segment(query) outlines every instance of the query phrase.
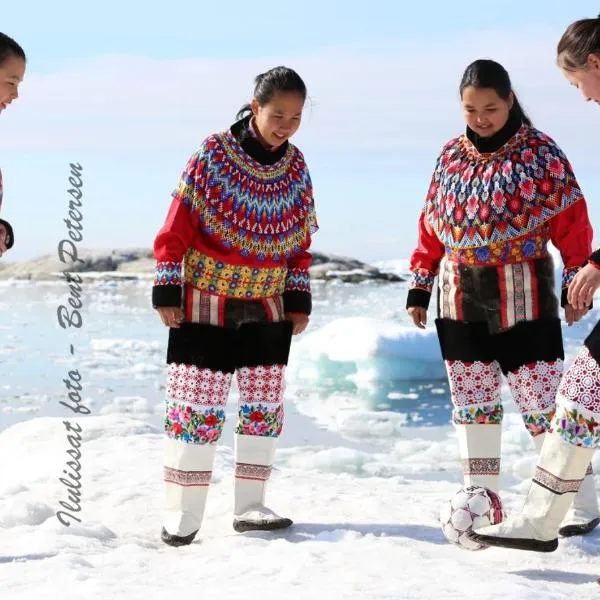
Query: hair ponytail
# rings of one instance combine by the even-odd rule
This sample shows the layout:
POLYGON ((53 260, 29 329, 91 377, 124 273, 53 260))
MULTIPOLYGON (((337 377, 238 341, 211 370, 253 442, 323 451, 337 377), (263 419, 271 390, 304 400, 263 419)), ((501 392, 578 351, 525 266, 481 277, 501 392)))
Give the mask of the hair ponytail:
POLYGON ((251 105, 248 103, 242 106, 238 112, 236 116, 237 121, 238 120, 242 119, 247 116, 247 115, 252 113, 251 105))
POLYGON ((525 124, 532 127, 532 122, 523 109, 515 93, 513 91, 513 99, 514 97, 513 105, 510 110, 510 114, 518 118, 525 124))

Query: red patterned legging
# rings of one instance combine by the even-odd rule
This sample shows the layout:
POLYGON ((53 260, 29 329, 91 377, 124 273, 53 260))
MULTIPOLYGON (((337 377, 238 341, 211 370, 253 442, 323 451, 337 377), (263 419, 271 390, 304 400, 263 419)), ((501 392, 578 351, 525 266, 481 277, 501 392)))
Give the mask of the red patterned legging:
MULTIPOLYGON (((457 424, 497 424, 502 422, 504 411, 501 398, 501 381, 502 371, 498 362, 468 362, 456 360, 447 360, 446 364, 454 409, 452 415, 453 422, 457 424)), ((563 371, 563 361, 559 359, 551 362, 539 361, 526 364, 506 374, 509 387, 513 398, 531 435, 535 436, 547 431, 555 411, 555 399, 563 371)))
MULTIPOLYGON (((172 363, 168 368, 167 401, 165 424, 165 429, 168 436, 174 439, 194 444, 216 443, 221 436, 225 420, 225 410, 231 386, 232 374, 189 365, 172 363)), ((238 387, 240 392, 236 433, 247 435, 278 437, 282 431, 284 412, 283 405, 285 365, 269 365, 267 366, 245 367, 237 369, 236 374, 238 387)))
POLYGON ((556 403, 556 413, 551 423, 551 431, 557 432, 567 442, 579 446, 591 448, 597 448, 600 444, 600 365, 590 352, 588 348, 584 345, 573 363, 566 372, 558 391, 556 403))

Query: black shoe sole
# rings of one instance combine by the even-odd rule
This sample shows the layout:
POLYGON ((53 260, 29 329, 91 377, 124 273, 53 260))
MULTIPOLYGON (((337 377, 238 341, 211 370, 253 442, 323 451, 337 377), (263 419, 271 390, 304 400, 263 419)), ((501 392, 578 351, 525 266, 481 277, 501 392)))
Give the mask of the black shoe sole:
POLYGON ((174 547, 178 547, 188 545, 192 543, 198 531, 197 530, 190 534, 186 536, 180 536, 169 534, 163 526, 161 533, 161 540, 166 544, 174 547))
POLYGON ((547 541, 541 541, 533 539, 507 538, 497 537, 482 535, 471 532, 468 536, 471 540, 487 546, 491 546, 537 552, 554 552, 558 547, 558 539, 547 541))
POLYGON ((589 533, 595 529, 600 523, 600 518, 597 518, 585 524, 579 525, 568 525, 564 527, 560 528, 558 533, 563 537, 569 537, 585 535, 589 533))
POLYGON ((233 522, 233 527, 236 532, 241 533, 251 531, 270 531, 288 528, 293 525, 293 521, 287 518, 283 518, 275 521, 267 521, 261 522, 240 520, 236 519, 233 522))

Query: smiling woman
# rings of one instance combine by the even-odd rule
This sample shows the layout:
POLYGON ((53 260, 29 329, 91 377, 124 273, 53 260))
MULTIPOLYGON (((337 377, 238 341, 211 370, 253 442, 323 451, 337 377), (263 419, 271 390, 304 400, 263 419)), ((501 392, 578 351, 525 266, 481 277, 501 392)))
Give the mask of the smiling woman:
MULTIPOLYGON (((501 524, 474 530, 472 538, 483 544, 539 552, 554 552, 559 546, 558 536, 592 531, 600 522, 597 510, 589 512, 594 506, 597 494, 594 481, 590 476, 590 462, 600 441, 600 321, 585 338, 577 356, 564 376, 557 395, 556 410, 539 457, 523 508, 520 513, 512 516, 501 524), (565 516, 572 521, 566 532, 558 527, 565 516), (581 502, 581 498, 589 498, 589 503, 581 502)), ((578 87, 586 100, 600 101, 600 18, 578 20, 567 27, 557 46, 557 63, 570 83, 578 87)), ((588 307, 600 285, 600 250, 596 250, 589 258, 588 264, 578 272, 570 284, 567 296, 569 302, 578 307, 588 307)))
MULTIPOLYGON (((0 113, 2 113, 14 100, 18 98, 18 88, 24 77, 26 62, 25 54, 20 45, 4 33, 0 33, 0 113)), ((14 235, 12 227, 7 221, 0 219, 0 256, 14 245, 14 235)), ((2 205, 3 194, 2 175, 0 171, 0 209, 2 205)))
POLYGON ((168 372, 165 428, 167 433, 164 476, 167 506, 162 532, 163 542, 176 546, 191 544, 201 525, 218 441, 222 433, 232 376, 236 373, 240 399, 235 441, 234 529, 238 531, 282 529, 291 526, 292 520, 277 515, 265 505, 265 490, 272 468, 277 440, 283 428, 284 377, 293 334, 301 334, 308 325, 312 304, 309 274, 311 236, 317 229, 311 178, 302 152, 288 141, 299 128, 306 95, 306 86, 298 74, 288 67, 276 67, 256 77, 253 100, 239 111, 237 121, 226 131, 209 136, 188 162, 173 198, 166 221, 155 240, 156 273, 152 298, 163 324, 170 328, 167 354, 168 372))
POLYGON ((237 118, 242 119, 248 115, 252 115, 252 131, 256 135, 263 145, 274 151, 297 131, 300 125, 306 94, 305 84, 295 71, 282 67, 277 67, 265 73, 258 75, 255 80, 254 96, 250 104, 244 105, 238 113, 237 118))
POLYGON ((531 121, 524 112, 514 92, 508 72, 498 62, 487 60, 477 60, 469 65, 465 71, 460 86, 460 92, 467 124, 475 133, 482 137, 490 137, 498 132, 507 122, 511 118, 518 120, 522 123, 531 126, 531 121))
MULTIPOLYGON (((465 134, 447 142, 439 156, 419 222, 419 243, 410 260, 413 279, 406 306, 416 326, 424 327, 435 276, 439 281, 437 330, 443 358, 446 362, 453 405, 452 418, 457 430, 465 484, 485 486, 498 493, 499 487, 503 408, 500 391, 504 374, 527 430, 539 451, 555 410, 555 398, 563 369, 564 354, 558 300, 554 291, 554 264, 547 248, 550 240, 560 251, 564 266, 561 301, 568 325, 580 319, 589 307, 572 307, 567 300, 568 285, 591 255, 592 230, 588 217, 586 203, 567 157, 551 138, 533 127, 519 104, 504 66, 492 60, 477 60, 468 66, 459 85, 467 126, 465 134)), ((600 514, 596 496, 587 485, 577 496, 563 526, 569 535, 583 534, 598 525, 600 514)), ((591 471, 587 482, 593 486, 591 471)))

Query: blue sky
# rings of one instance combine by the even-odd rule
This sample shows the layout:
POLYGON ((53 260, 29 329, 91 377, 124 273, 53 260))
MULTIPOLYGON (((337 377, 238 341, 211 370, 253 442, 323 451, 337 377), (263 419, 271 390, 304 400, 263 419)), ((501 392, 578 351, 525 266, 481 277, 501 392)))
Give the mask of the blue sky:
POLYGON ((93 4, 58 1, 13 3, 2 9, 2 31, 16 38, 28 53, 29 65, 20 100, 0 117, 0 166, 4 174, 5 196, 2 215, 14 224, 17 241, 10 258, 19 260, 53 252, 66 233, 68 164, 74 161, 83 164, 85 247, 150 247, 169 205, 170 193, 187 158, 206 135, 229 126, 239 106, 250 99, 253 76, 272 66, 284 63, 297 69, 306 81, 311 99, 302 127, 294 140, 306 155, 313 177, 321 229, 312 248, 373 260, 408 256, 415 242, 416 222, 435 159, 442 144, 464 128, 456 90, 464 67, 477 57, 497 58, 509 69, 516 90, 537 125, 557 140, 569 156, 590 203, 590 213, 600 232, 600 180, 597 176, 600 153, 596 146, 600 125, 598 109, 582 102, 554 65, 554 48, 563 29, 574 19, 596 15, 597 4, 581 0, 576 4, 562 1, 485 3, 455 2, 404 3, 397 0, 364 2, 193 2, 174 0, 157 10, 148 2, 109 2, 93 4))

